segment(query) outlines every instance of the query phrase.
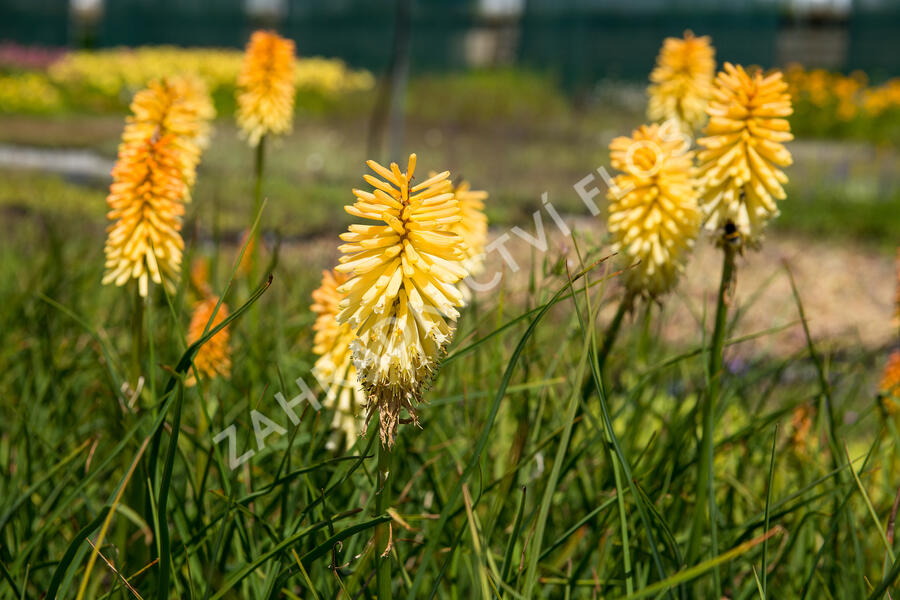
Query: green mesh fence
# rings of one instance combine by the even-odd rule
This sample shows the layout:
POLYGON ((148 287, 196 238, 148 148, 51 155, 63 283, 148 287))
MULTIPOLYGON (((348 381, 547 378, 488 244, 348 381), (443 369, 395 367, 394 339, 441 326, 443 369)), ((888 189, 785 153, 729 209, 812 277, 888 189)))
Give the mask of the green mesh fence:
POLYGON ((238 46, 249 36, 251 25, 243 10, 243 0, 106 0, 103 18, 99 28, 98 42, 100 46, 167 44, 190 46, 238 46))
POLYGON ((0 41, 12 41, 34 45, 55 46, 65 46, 69 41, 69 0, 0 0, 0 41))
POLYGON ((848 70, 859 69, 866 71, 875 81, 900 75, 900 2, 894 1, 892 8, 854 13, 850 20, 849 29, 848 70))
MULTIPOLYGON (((468 68, 467 49, 472 36, 515 31, 501 42, 510 46, 504 56, 525 67, 552 72, 568 90, 584 89, 605 76, 644 82, 663 38, 691 28, 697 35, 712 35, 718 59, 773 67, 778 37, 791 23, 781 13, 777 2, 761 0, 735 0, 725 3, 708 0, 631 0, 627 2, 607 0, 526 0, 520 19, 484 15, 475 0, 414 0, 411 16, 410 66, 414 73, 468 68)), ((157 44, 241 47, 256 26, 273 26, 296 41, 300 54, 340 57, 353 66, 381 72, 388 63, 394 35, 394 3, 381 0, 288 1, 286 13, 275 24, 253 19, 244 12, 245 0, 106 0, 102 19, 91 32, 90 41, 98 46, 157 44)), ((892 0, 876 9, 859 8, 844 24, 849 36, 844 70, 863 69, 877 79, 900 75, 900 2, 892 0)), ((84 41, 83 31, 69 24, 68 0, 0 0, 0 39, 27 44, 76 46, 84 41)))
POLYGON ((774 12, 741 14, 722 13, 690 14, 680 12, 632 15, 586 12, 545 14, 527 13, 523 20, 518 60, 524 65, 556 71, 564 86, 570 90, 585 87, 604 77, 632 80, 646 80, 662 41, 666 36, 679 36, 688 28, 698 35, 710 35, 716 48, 717 60, 772 66, 778 29, 778 17, 774 12))

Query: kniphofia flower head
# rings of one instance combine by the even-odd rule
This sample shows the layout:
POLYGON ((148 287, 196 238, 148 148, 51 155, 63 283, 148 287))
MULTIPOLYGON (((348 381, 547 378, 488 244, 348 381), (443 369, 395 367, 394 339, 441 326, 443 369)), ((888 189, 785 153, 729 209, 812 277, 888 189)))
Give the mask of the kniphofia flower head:
POLYGON ((357 203, 344 208, 350 215, 376 222, 370 225, 353 224, 341 237, 346 243, 340 247, 342 255, 337 271, 348 275, 348 281, 338 288, 347 297, 342 300, 338 323, 349 323, 358 337, 352 344, 354 362, 367 397, 367 421, 377 411, 380 415, 382 443, 391 445, 404 408, 416 422, 415 405, 421 400, 423 390, 433 378, 453 332, 463 298, 455 283, 468 274, 461 264, 465 258, 464 241, 450 229, 460 220, 459 204, 448 181, 449 172, 442 172, 416 184, 414 180, 416 157, 413 153, 404 172, 394 162, 387 168, 371 160, 367 164, 378 177, 366 174, 364 178, 373 187, 373 191, 353 190, 357 203))
POLYGON ((692 176, 692 155, 679 136, 664 136, 664 128, 654 124, 642 126, 633 132, 631 137, 617 137, 610 144, 611 165, 623 173, 615 177, 608 195, 610 201, 608 225, 613 241, 613 249, 623 254, 630 263, 640 262, 626 272, 625 283, 631 293, 654 297, 663 294, 673 287, 698 234, 702 221, 697 192, 692 176))
POLYGON ((484 211, 484 202, 488 196, 486 191, 472 190, 468 181, 462 180, 457 184, 453 190, 459 205, 460 219, 452 228, 463 240, 465 244, 465 259, 463 265, 470 275, 477 275, 484 271, 484 258, 488 229, 488 221, 484 211))
POLYGON ((713 98, 707 110, 710 120, 704 131, 706 137, 699 139, 698 144, 705 148, 699 154, 699 177, 702 188, 701 203, 707 216, 707 229, 717 231, 731 223, 750 246, 758 245, 767 222, 779 213, 775 202, 786 197, 783 186, 788 180, 782 169, 792 163, 792 156, 782 143, 793 139, 787 117, 792 114, 791 99, 781 73, 777 71, 767 76, 758 71, 748 73, 743 67, 725 63, 724 71, 717 74, 713 98))
POLYGON ((255 31, 249 40, 238 79, 237 108, 237 122, 250 144, 256 146, 264 134, 286 134, 291 130, 294 106, 295 49, 294 42, 270 31, 255 31))
POLYGON ((897 276, 896 287, 897 285, 895 303, 894 322, 895 326, 900 326, 900 247, 898 247, 896 262, 897 276))
MULTIPOLYGON (((229 377, 231 370, 231 363, 229 343, 230 335, 227 326, 201 345, 193 360, 194 366, 200 374, 210 378, 218 376, 229 377)), ((228 317, 228 308, 224 302, 220 304, 213 321, 207 329, 207 325, 219 300, 218 296, 210 295, 196 303, 193 310, 188 330, 188 343, 191 344, 203 337, 204 333, 210 331, 228 317)), ((186 380, 186 385, 195 385, 196 381, 192 368, 186 380)))
POLYGON ((690 132, 700 127, 707 119, 706 108, 712 94, 712 86, 715 69, 714 49, 708 36, 695 37, 691 31, 686 31, 683 38, 666 38, 657 58, 657 63, 650 76, 651 84, 648 88, 648 117, 655 121, 675 121, 683 131, 690 132))
POLYGON ((181 235, 181 219, 201 154, 198 144, 208 127, 205 118, 209 114, 198 108, 196 96, 184 94, 184 84, 176 78, 153 82, 135 95, 119 149, 117 162, 112 172, 113 181, 107 200, 110 210, 107 215, 114 223, 109 227, 105 251, 107 268, 102 283, 114 283, 120 286, 132 279, 137 280, 141 296, 148 295, 149 281, 170 286, 180 271, 183 243, 181 235))
POLYGON ((189 123, 185 128, 184 135, 193 141, 201 152, 209 146, 212 130, 212 122, 216 116, 215 108, 206 83, 197 76, 188 75, 168 79, 171 85, 175 86, 176 92, 179 96, 186 112, 192 116, 193 123, 189 123))
POLYGON ((337 288, 348 280, 345 274, 335 271, 323 271, 321 285, 312 294, 314 302, 310 309, 317 315, 313 328, 315 333, 313 351, 318 357, 314 367, 314 373, 318 382, 327 387, 325 405, 336 410, 332 422, 332 428, 343 432, 346 446, 351 446, 359 435, 357 413, 359 408, 365 404, 365 395, 358 383, 356 369, 352 362, 351 342, 355 339, 355 334, 349 323, 338 323, 337 318, 340 303, 344 296, 337 288))
POLYGON ((884 401, 884 405, 889 413, 896 413, 900 402, 900 350, 894 350, 890 355, 883 371, 880 386, 880 390, 884 401))
POLYGON ((202 296, 206 296, 212 293, 209 283, 210 259, 200 256, 196 256, 191 262, 189 274, 189 280, 191 285, 195 291, 202 296))

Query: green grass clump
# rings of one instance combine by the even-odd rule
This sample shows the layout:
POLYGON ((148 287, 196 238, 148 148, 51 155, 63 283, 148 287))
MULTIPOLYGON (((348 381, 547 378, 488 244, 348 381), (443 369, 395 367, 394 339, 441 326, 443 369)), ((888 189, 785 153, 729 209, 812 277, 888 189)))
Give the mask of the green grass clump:
MULTIPOLYGON (((716 543, 702 530, 699 559, 689 564, 685 556, 697 495, 698 405, 708 387, 705 370, 711 323, 699 314, 695 332, 676 347, 658 343, 668 305, 646 305, 625 319, 620 338, 601 373, 591 367, 607 321, 621 294, 601 243, 585 244, 579 234, 568 272, 554 256, 532 270, 526 292, 504 287, 470 305, 422 414, 422 428, 401 428, 388 481, 393 499, 393 597, 626 597, 708 598, 719 592, 730 598, 783 598, 880 598, 879 584, 896 578, 893 542, 887 532, 899 469, 896 418, 881 410, 874 391, 880 352, 854 347, 824 350, 812 339, 808 349, 792 356, 746 354, 747 339, 766 339, 772 331, 746 332, 740 320, 747 306, 733 307, 726 337, 726 367, 713 428, 716 543)), ((49 210, 42 219, 17 218, 0 247, 0 499, 0 598, 38 597, 57 589, 61 598, 74 598, 83 582, 85 598, 134 598, 129 586, 145 598, 375 597, 375 527, 390 517, 375 511, 375 436, 352 441, 349 449, 329 446, 331 414, 304 404, 295 426, 278 406, 274 393, 293 398, 312 365, 310 295, 329 253, 287 243, 272 260, 274 281, 242 315, 254 289, 241 277, 227 288, 237 248, 223 243, 189 242, 187 261, 200 254, 213 258, 211 283, 232 309, 233 376, 186 389, 176 383, 187 352, 185 336, 192 295, 184 281, 168 300, 157 288, 144 318, 147 335, 138 357, 133 356, 130 290, 101 286, 103 236, 49 210), (285 429, 256 444, 253 410, 266 415, 285 429), (234 424, 237 454, 256 453, 232 471, 227 443, 212 440, 234 424), (108 519, 90 576, 85 569, 108 519)), ((797 320, 772 325, 804 335, 797 320)))

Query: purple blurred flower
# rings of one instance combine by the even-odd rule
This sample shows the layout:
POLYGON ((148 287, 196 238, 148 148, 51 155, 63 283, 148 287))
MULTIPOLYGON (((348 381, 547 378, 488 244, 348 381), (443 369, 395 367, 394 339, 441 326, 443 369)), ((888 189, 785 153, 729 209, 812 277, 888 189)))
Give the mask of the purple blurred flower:
POLYGON ((741 374, 747 370, 749 366, 747 361, 742 358, 738 357, 734 357, 726 361, 725 367, 728 372, 733 375, 741 374))
POLYGON ((26 46, 11 42, 2 42, 0 46, 0 69, 45 69, 68 52, 65 48, 61 48, 34 46, 26 46))

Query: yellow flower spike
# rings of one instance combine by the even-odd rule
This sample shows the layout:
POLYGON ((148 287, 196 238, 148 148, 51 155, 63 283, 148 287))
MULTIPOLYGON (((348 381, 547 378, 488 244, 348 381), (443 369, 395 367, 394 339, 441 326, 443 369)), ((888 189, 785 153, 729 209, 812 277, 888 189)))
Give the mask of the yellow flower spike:
POLYGON ((293 118, 295 87, 294 82, 296 67, 294 42, 269 31, 258 31, 253 33, 247 46, 241 70, 237 80, 238 87, 237 100, 237 122, 252 147, 258 145, 263 135, 270 134, 280 135, 290 132, 293 118))
POLYGON ((187 135, 201 151, 208 148, 211 136, 212 122, 216 116, 215 108, 206 83, 197 76, 188 75, 170 79, 181 98, 186 110, 192 112, 192 118, 196 125, 188 128, 187 135))
POLYGON ((674 286, 698 234, 702 220, 698 202, 698 194, 691 176, 693 154, 685 149, 683 141, 667 139, 661 127, 655 124, 640 127, 629 137, 616 137, 610 144, 611 165, 623 173, 614 178, 615 186, 610 189, 608 227, 613 239, 613 250, 624 254, 629 263, 641 262, 626 272, 625 283, 632 294, 654 297, 664 294, 674 286))
POLYGON ((451 229, 461 220, 458 201, 449 185, 449 172, 440 173, 418 184, 412 184, 417 157, 413 153, 404 172, 394 163, 387 168, 373 161, 366 163, 381 179, 368 175, 365 179, 377 190, 373 193, 355 190, 356 204, 344 208, 349 214, 382 223, 374 225, 351 225, 342 238, 340 265, 334 270, 347 276, 347 281, 336 289, 347 296, 341 301, 337 321, 350 327, 358 337, 351 344, 354 362, 367 397, 366 424, 376 411, 380 414, 382 443, 392 447, 403 409, 417 423, 416 404, 421 401, 423 390, 433 378, 454 330, 453 324, 464 301, 455 284, 467 274, 463 264, 466 257, 464 240, 451 229))
POLYGON ((188 187, 184 199, 185 204, 192 200, 190 192, 196 180, 196 172, 202 152, 209 146, 212 130, 212 121, 217 117, 212 99, 204 82, 195 76, 179 76, 165 80, 172 88, 173 93, 180 99, 181 110, 177 112, 168 125, 169 129, 185 141, 184 162, 182 166, 182 175, 188 187))
MULTIPOLYGON (((219 376, 226 378, 230 376, 231 370, 231 362, 229 344, 230 335, 227 327, 217 333, 200 348, 194 358, 194 366, 199 373, 207 377, 212 378, 219 376)), ((188 343, 192 344, 202 337, 219 299, 211 295, 200 301, 194 307, 188 331, 188 343)), ((214 321, 209 327, 209 332, 228 317, 228 310, 226 304, 222 303, 216 313, 214 321)), ((190 386, 195 385, 196 381, 193 368, 189 373, 185 383, 190 386)))
MULTIPOLYGON (((325 405, 336 410, 331 424, 333 429, 343 432, 345 446, 350 447, 359 436, 357 413, 358 409, 365 404, 365 395, 358 383, 356 369, 352 362, 351 343, 356 336, 348 323, 339 324, 336 318, 339 311, 339 305, 344 296, 337 288, 347 280, 346 275, 335 271, 323 271, 321 285, 312 294, 314 302, 310 309, 317 315, 313 328, 315 333, 313 351, 318 357, 314 367, 314 372, 318 381, 327 386, 325 405)), ((328 442, 334 447, 334 439, 328 442)))
POLYGON ((685 132, 690 132, 700 127, 707 120, 706 108, 712 95, 712 85, 715 69, 714 50, 708 36, 696 38, 691 31, 686 31, 683 38, 666 38, 657 58, 657 63, 650 76, 651 84, 648 88, 648 118, 655 121, 675 120, 685 132))
POLYGON ((488 219, 484 212, 484 202, 488 197, 487 191, 472 190, 469 182, 463 180, 458 183, 453 191, 458 202, 461 220, 451 228, 465 241, 465 255, 464 266, 471 275, 478 275, 484 271, 484 255, 488 229, 488 219))
POLYGON ((768 221, 778 215, 776 200, 785 199, 783 185, 789 180, 781 169, 792 164, 791 154, 782 144, 793 139, 787 117, 793 113, 791 99, 781 73, 776 71, 765 77, 759 70, 749 74, 743 67, 725 63, 724 70, 717 75, 713 99, 707 109, 710 119, 698 144, 706 149, 699 152, 699 177, 702 189, 701 204, 707 216, 707 229, 716 232, 731 222, 749 246, 757 246, 768 221))
POLYGON ((147 297, 150 282, 170 286, 180 272, 183 244, 181 233, 181 220, 201 155, 198 143, 208 129, 206 118, 209 114, 195 92, 186 92, 186 81, 176 78, 151 82, 148 87, 136 94, 131 105, 132 115, 127 118, 107 200, 109 206, 108 219, 115 222, 108 228, 104 284, 113 283, 120 286, 132 279, 137 279, 140 296, 147 297))

